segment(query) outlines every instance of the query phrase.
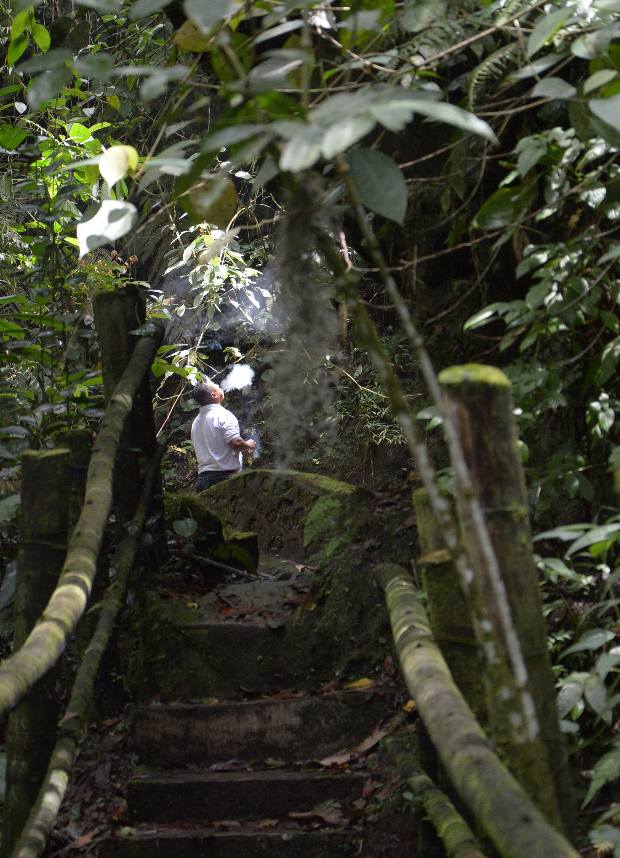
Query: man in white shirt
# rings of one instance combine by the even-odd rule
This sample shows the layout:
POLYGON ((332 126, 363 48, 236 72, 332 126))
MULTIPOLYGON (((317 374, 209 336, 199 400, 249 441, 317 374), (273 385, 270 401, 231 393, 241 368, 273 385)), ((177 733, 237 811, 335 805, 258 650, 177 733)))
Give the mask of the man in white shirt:
POLYGON ((252 440, 244 440, 241 436, 238 420, 231 412, 223 407, 224 391, 216 384, 210 381, 196 386, 193 393, 194 400, 201 406, 198 414, 192 423, 191 438, 198 462, 198 477, 194 488, 198 493, 226 479, 242 469, 242 452, 252 452, 256 447, 256 442, 252 440))

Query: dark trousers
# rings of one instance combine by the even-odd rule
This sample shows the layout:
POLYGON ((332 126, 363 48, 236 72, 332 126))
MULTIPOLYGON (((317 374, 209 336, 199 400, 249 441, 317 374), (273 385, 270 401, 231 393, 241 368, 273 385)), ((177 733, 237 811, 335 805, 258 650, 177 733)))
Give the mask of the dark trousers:
POLYGON ((225 480, 237 472, 236 470, 220 470, 218 471, 204 471, 198 475, 194 488, 197 493, 205 490, 225 480))

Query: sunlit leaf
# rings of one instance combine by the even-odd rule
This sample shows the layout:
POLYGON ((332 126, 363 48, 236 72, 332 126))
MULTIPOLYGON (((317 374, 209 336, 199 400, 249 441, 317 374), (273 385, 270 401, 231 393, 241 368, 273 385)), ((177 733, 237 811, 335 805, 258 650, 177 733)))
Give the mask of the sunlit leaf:
POLYGON ((34 23, 31 30, 32 37, 39 49, 44 52, 49 50, 51 43, 51 39, 49 31, 42 24, 34 23))
POLYGON ((401 171, 391 158, 378 150, 366 149, 355 149, 347 154, 351 178, 362 203, 367 208, 401 225, 403 224, 407 206, 407 186, 401 171))
POLYGON ((136 169, 139 158, 137 150, 133 146, 117 145, 109 148, 103 153, 99 161, 99 169, 102 177, 108 184, 110 188, 118 181, 126 177, 128 173, 136 169))
POLYGON ((0 124, 0 147, 8 151, 15 151, 28 135, 27 130, 7 124, 0 124))
POLYGON ((592 99, 588 101, 588 105, 593 114, 611 126, 617 131, 620 131, 620 94, 606 98, 592 99))
POLYGON ((29 42, 28 37, 25 33, 22 33, 12 40, 9 45, 7 53, 6 61, 9 66, 14 66, 23 54, 28 46, 29 42))
POLYGON ((99 210, 92 218, 77 225, 77 236, 81 257, 96 248, 112 242, 125 235, 131 230, 137 220, 138 214, 136 207, 128 202, 112 200, 104 200, 99 210))
POLYGON ((601 69, 590 76, 585 82, 583 86, 583 91, 585 95, 596 89, 608 83, 617 76, 617 70, 613 69, 601 69))

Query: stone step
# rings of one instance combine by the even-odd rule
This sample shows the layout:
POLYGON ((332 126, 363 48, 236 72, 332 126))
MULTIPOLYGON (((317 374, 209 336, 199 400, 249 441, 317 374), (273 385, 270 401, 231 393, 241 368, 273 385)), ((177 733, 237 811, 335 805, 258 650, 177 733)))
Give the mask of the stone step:
POLYGON ((356 745, 368 736, 387 713, 388 703, 378 692, 343 691, 316 696, 212 704, 179 704, 142 706, 134 710, 131 725, 132 745, 141 762, 149 766, 180 768, 187 765, 204 766, 233 759, 259 763, 268 758, 280 759, 288 763, 322 758, 342 749, 356 745))
POLYGON ((223 832, 212 829, 163 829, 138 832, 129 836, 108 837, 98 845, 98 858, 186 858, 323 858, 356 853, 355 833, 347 831, 311 831, 295 828, 279 828, 270 831, 248 830, 223 832))
POLYGON ((323 772, 287 771, 269 771, 148 773, 135 775, 128 783, 127 798, 131 818, 141 822, 176 823, 189 820, 202 822, 225 819, 246 820, 269 818, 283 819, 291 812, 308 811, 328 799, 346 804, 361 798, 363 786, 368 776, 362 772, 331 775, 323 772))

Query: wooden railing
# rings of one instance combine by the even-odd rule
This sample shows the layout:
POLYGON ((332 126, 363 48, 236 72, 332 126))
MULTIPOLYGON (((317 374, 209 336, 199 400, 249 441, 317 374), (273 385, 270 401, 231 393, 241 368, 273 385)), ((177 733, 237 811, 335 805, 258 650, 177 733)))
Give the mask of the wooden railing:
MULTIPOLYGON (((100 303, 98 328, 102 342, 104 381, 107 385, 107 407, 90 456, 82 508, 68 543, 58 579, 44 609, 31 630, 24 629, 36 619, 24 620, 20 605, 27 606, 31 595, 26 587, 16 593, 16 650, 0 667, 0 716, 10 712, 7 748, 7 789, 2 848, 2 858, 34 858, 42 854, 63 798, 92 697, 95 678, 121 606, 155 488, 159 483, 159 465, 163 451, 155 443, 151 416, 146 418, 146 433, 153 441, 139 445, 149 456, 147 475, 140 486, 131 486, 135 498, 130 517, 123 483, 115 499, 114 474, 118 454, 135 456, 135 427, 128 433, 129 418, 136 413, 136 408, 147 409, 148 373, 164 332, 160 322, 144 322, 137 296, 125 291, 106 295, 100 303), (99 553, 114 501, 116 517, 128 526, 111 563, 114 575, 101 603, 97 625, 83 655, 58 732, 42 769, 36 754, 22 754, 18 744, 40 718, 51 697, 44 678, 51 675, 86 609, 100 562, 99 553), (32 766, 39 769, 36 779, 41 784, 35 801, 28 785, 33 779, 32 766), (120 307, 123 331, 109 331, 118 321, 120 307), (125 341, 124 349, 118 348, 119 337, 125 341), (111 356, 117 361, 112 369, 108 363, 111 356), (100 322, 108 336, 101 337, 100 322), (138 337, 130 332, 138 327, 138 337)), ((18 570, 36 562, 36 550, 44 552, 43 557, 57 556, 62 547, 60 530, 67 525, 68 484, 50 486, 45 480, 59 479, 72 456, 68 450, 58 449, 51 451, 29 451, 23 458, 22 503, 24 512, 18 570), (57 508, 48 508, 47 527, 55 535, 50 539, 32 509, 45 510, 48 499, 57 508)), ((48 564, 47 575, 55 569, 53 558, 48 564)))
MULTIPOLYGON (((532 551, 523 474, 516 440, 510 384, 498 370, 468 365, 442 373, 447 410, 452 415, 497 558, 503 587, 512 611, 512 620, 527 667, 529 690, 535 703, 538 732, 532 736, 506 725, 519 714, 507 707, 508 690, 498 681, 493 662, 503 642, 489 639, 488 609, 479 602, 494 598, 475 557, 469 557, 470 573, 465 583, 457 573, 451 554, 446 549, 441 528, 436 524, 425 488, 413 492, 421 551, 417 566, 429 613, 411 576, 395 564, 379 564, 374 572, 384 592, 401 672, 430 742, 430 756, 439 757, 438 774, 448 780, 448 788, 469 812, 468 825, 445 795, 419 769, 410 742, 392 742, 393 758, 429 817, 434 821, 451 858, 484 858, 471 829, 489 839, 500 858, 579 858, 569 840, 574 829, 572 794, 565 748, 562 741, 538 583, 532 551), (538 756, 532 764, 533 748, 538 756)), ((468 526, 457 502, 461 533, 468 526)))

